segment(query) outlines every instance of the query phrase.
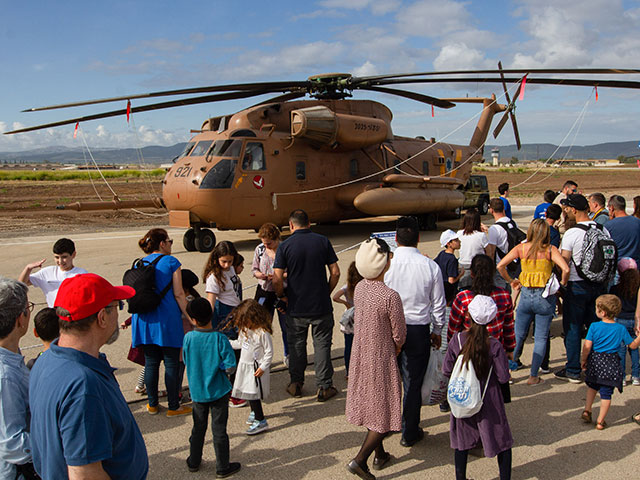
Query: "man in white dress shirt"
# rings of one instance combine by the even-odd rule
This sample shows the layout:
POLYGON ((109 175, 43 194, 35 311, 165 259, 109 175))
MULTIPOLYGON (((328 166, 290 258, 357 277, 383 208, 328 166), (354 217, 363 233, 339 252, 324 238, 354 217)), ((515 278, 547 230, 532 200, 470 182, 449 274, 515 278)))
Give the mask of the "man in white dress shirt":
POLYGON ((438 266, 434 261, 421 254, 417 247, 419 239, 419 227, 416 219, 412 217, 400 217, 397 222, 396 239, 398 246, 394 254, 389 271, 385 274, 385 284, 400 294, 402 300, 407 330, 407 339, 398 358, 404 389, 402 432, 401 445, 409 447, 421 440, 424 436, 423 430, 419 427, 421 403, 421 389, 430 354, 430 345, 439 348, 441 341, 441 333, 445 320, 446 305, 442 275, 438 266), (430 330, 433 318, 433 331, 430 330))

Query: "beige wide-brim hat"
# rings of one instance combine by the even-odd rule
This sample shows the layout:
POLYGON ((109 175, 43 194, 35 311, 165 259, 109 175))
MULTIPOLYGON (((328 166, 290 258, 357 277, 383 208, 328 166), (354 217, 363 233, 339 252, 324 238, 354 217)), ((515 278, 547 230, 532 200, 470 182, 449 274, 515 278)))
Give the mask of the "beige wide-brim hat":
POLYGON ((387 264, 388 258, 388 254, 379 252, 378 244, 375 239, 368 239, 359 248, 355 258, 356 267, 361 276, 366 279, 375 279, 382 273, 387 264))

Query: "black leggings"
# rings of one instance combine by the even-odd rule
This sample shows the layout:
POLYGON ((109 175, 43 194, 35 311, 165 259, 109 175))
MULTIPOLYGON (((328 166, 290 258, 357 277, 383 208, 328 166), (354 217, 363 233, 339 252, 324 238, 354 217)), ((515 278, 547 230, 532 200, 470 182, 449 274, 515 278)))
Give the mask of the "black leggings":
MULTIPOLYGON (((508 449, 498 454, 497 459, 499 467, 500 480, 511 480, 512 450, 508 449)), ((456 448, 454 456, 456 477, 456 480, 466 480, 466 471, 468 455, 469 450, 457 450, 456 448)))
POLYGON ((261 400, 249 400, 249 404, 251 409, 254 413, 255 417, 255 420, 261 421, 264 420, 264 414, 263 412, 261 400))

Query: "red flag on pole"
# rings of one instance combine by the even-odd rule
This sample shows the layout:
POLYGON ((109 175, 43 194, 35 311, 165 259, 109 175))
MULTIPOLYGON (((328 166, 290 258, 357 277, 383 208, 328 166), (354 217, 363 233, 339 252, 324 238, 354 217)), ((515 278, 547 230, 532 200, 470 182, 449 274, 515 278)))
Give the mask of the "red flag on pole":
POLYGON ((431 105, 431 108, 432 118, 435 116, 434 105, 431 105))
POLYGON ((640 159, 638 159, 637 162, 638 168, 640 168, 640 159))
POLYGON ((76 138, 79 126, 79 122, 77 122, 75 126, 73 137, 74 139, 76 138))
POLYGON ((595 88, 595 100, 597 103, 598 99, 598 94, 597 85, 593 88, 595 88))
POLYGON ((127 121, 129 124, 131 109, 131 103, 129 99, 127 102, 127 109, 126 111, 127 121))
POLYGON ((524 99, 524 95, 527 77, 527 75, 525 75, 522 79, 520 89, 520 94, 518 99, 521 101, 524 99))

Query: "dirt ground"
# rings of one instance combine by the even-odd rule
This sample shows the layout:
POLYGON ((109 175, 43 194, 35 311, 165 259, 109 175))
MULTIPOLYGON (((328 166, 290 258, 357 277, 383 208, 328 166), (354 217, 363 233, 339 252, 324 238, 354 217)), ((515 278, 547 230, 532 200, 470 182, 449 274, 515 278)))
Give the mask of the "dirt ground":
MULTIPOLYGON (((58 205, 81 201, 112 200, 113 194, 103 182, 75 181, 2 181, 0 185, 0 238, 14 237, 18 235, 72 233, 103 231, 133 227, 147 227, 168 225, 167 212, 151 209, 142 209, 138 212, 130 210, 77 212, 72 210, 56 210, 58 205)), ((577 182, 581 191, 588 193, 599 191, 607 196, 615 193, 625 196, 629 204, 634 196, 640 194, 640 169, 635 168, 618 168, 550 169, 540 172, 529 178, 534 171, 521 168, 513 168, 505 172, 488 169, 478 172, 487 176, 492 194, 497 194, 497 186, 506 181, 512 186, 510 200, 517 205, 535 205, 541 202, 543 192, 547 189, 559 190, 568 178, 577 182)), ((161 180, 131 179, 110 180, 109 184, 122 200, 146 200, 161 195, 161 180)))

